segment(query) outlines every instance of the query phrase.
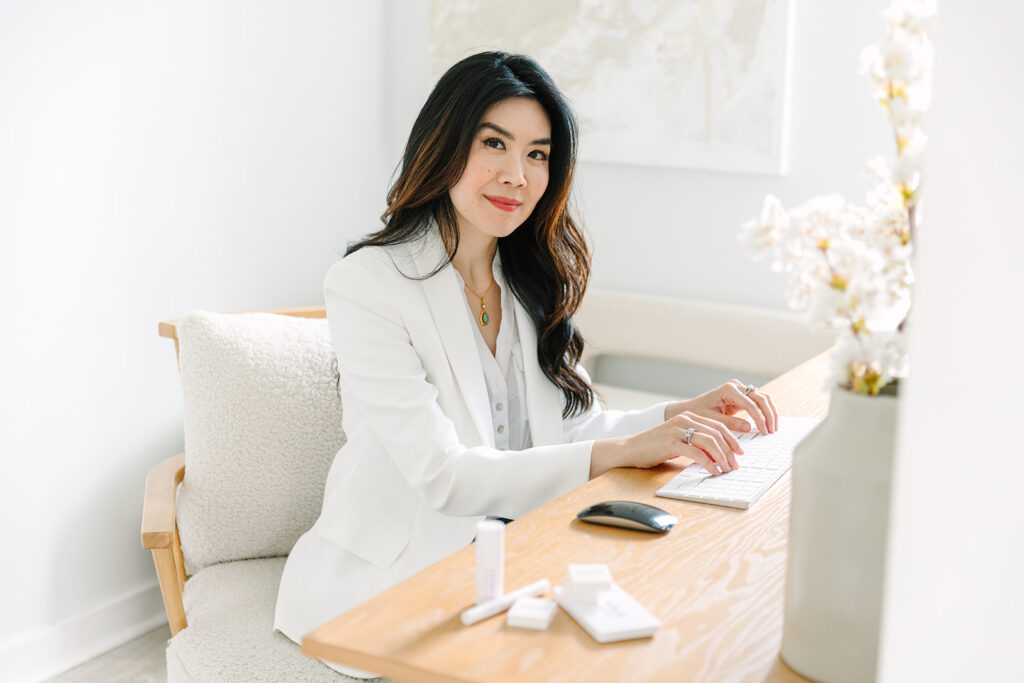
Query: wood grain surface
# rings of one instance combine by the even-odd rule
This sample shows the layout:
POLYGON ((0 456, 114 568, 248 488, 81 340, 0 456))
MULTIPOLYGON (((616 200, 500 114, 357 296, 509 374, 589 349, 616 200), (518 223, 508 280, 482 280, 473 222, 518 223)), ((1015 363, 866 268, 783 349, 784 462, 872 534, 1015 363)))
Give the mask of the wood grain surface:
MULTIPOLYGON (((468 546, 305 636, 302 646, 304 653, 406 681, 804 681, 780 660, 790 483, 788 472, 747 511, 656 497, 653 493, 690 462, 682 458, 651 470, 615 469, 508 525, 506 532, 506 592, 546 577, 556 586, 564 583, 569 563, 607 563, 616 582, 663 623, 654 638, 599 645, 561 609, 546 632, 508 627, 502 614, 466 628, 458 616, 474 602, 474 551, 468 546), (636 500, 666 509, 681 520, 668 534, 658 535, 580 523, 574 516, 587 505, 606 500, 636 500)), ((782 415, 823 418, 827 412, 828 355, 823 353, 766 385, 782 415)))

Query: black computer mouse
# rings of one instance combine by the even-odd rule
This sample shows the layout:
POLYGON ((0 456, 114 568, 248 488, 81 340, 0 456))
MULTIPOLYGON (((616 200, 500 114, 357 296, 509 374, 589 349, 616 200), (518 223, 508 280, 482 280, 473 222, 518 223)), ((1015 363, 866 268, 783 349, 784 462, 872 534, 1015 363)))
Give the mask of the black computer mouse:
POLYGON ((677 518, 661 509, 650 505, 632 501, 608 501, 589 506, 578 514, 577 518, 584 522, 606 525, 657 533, 667 532, 678 522, 677 518))

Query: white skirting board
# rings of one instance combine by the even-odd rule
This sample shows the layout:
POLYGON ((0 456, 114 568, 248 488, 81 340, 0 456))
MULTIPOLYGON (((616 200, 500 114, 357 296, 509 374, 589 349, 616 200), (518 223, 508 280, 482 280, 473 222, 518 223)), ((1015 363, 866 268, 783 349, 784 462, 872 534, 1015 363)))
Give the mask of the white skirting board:
POLYGON ((109 601, 86 612, 53 625, 21 635, 0 645, 0 680, 4 683, 41 681, 71 669, 166 623, 166 617, 159 588, 155 581, 123 596, 109 601))

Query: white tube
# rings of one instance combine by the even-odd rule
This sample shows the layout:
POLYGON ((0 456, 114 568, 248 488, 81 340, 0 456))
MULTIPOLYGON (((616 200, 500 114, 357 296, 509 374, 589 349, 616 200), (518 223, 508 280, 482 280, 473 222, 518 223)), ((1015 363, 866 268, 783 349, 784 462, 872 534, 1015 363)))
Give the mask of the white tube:
POLYGON ((475 543, 476 549, 476 604, 483 604, 501 596, 504 592, 503 579, 503 573, 505 557, 504 548, 505 524, 497 520, 485 520, 477 522, 475 543))
POLYGON ((476 605, 465 610, 461 615, 461 620, 464 625, 469 626, 489 617, 505 611, 520 597, 539 597, 550 590, 550 583, 548 579, 542 579, 517 590, 485 603, 476 605))

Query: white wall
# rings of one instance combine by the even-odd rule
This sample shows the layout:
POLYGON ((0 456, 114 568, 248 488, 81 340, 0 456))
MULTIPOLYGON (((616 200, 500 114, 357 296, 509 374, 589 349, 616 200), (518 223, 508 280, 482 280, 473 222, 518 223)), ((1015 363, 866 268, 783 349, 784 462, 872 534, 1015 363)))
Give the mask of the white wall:
POLYGON ((1018 28, 1024 23, 1024 7, 986 0, 972 3, 941 1, 935 30, 936 66, 924 184, 926 218, 919 240, 916 299, 910 343, 913 371, 904 403, 894 485, 880 676, 881 681, 1024 681, 1024 626, 1024 507, 1021 503, 1024 462, 1020 448, 1021 400, 1024 375, 1021 347, 1024 277, 1020 262, 1024 249, 1020 197, 1024 181, 1024 134, 1024 89, 1019 72, 1024 56, 1018 28))
POLYGON ((0 2, 0 440, 4 486, 0 501, 0 679, 23 680, 62 670, 157 623, 163 618, 151 559, 138 543, 144 475, 153 464, 182 450, 180 403, 172 343, 157 336, 157 322, 196 308, 227 310, 320 303, 323 273, 349 240, 375 226, 383 205, 387 176, 382 156, 381 13, 376 3, 317 1, 36 2, 0 2))
MULTIPOLYGON (((870 184, 863 175, 868 157, 891 153, 891 139, 881 111, 871 98, 865 77, 858 74, 860 49, 883 38, 881 11, 888 3, 884 0, 856 2, 796 0, 789 175, 777 176, 648 168, 586 163, 580 165, 577 188, 581 209, 594 249, 593 285, 633 292, 654 292, 712 301, 784 308, 784 281, 763 262, 751 263, 736 240, 742 222, 759 214, 764 194, 773 192, 789 207, 818 194, 837 192, 862 202, 870 184)), ((429 4, 389 1, 388 31, 397 47, 388 64, 391 88, 388 126, 391 155, 396 161, 417 112, 429 91, 429 4)))

